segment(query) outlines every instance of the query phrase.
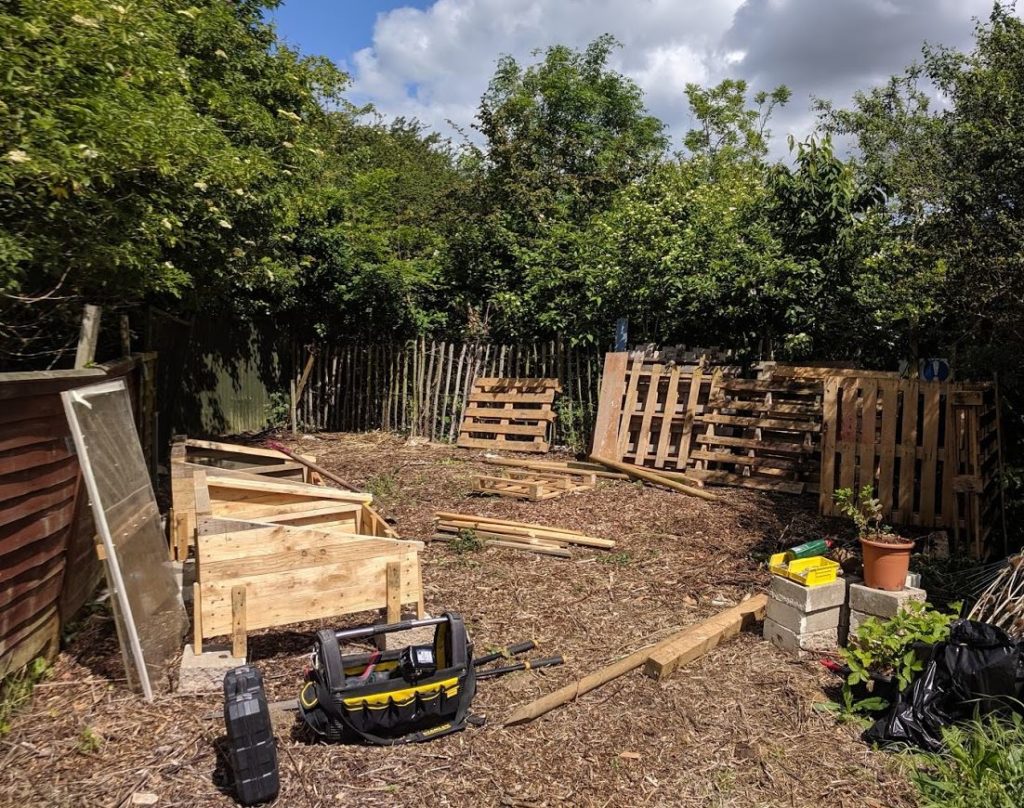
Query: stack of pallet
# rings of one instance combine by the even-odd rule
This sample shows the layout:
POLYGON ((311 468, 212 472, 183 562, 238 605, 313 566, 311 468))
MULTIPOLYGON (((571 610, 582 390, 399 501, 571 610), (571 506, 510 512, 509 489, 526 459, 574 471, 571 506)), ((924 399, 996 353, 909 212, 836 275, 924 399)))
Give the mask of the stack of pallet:
POLYGON ((577 531, 498 519, 482 516, 438 511, 435 515, 435 526, 436 534, 433 538, 438 541, 456 541, 467 532, 486 545, 526 551, 565 558, 572 557, 567 546, 574 545, 608 550, 616 545, 614 541, 589 536, 577 531))
POLYGON ((457 445, 464 448, 503 449, 528 452, 546 452, 549 448, 549 428, 556 416, 552 406, 556 394, 562 390, 558 379, 521 379, 481 377, 474 381, 460 429, 457 445))
POLYGON ((692 465, 687 474, 703 481, 797 494, 817 490, 818 478, 823 386, 820 381, 778 378, 764 380, 716 378, 703 414, 697 418, 698 427, 703 429, 694 438, 694 446, 688 454, 692 465))
POLYGON ((596 485, 596 475, 583 471, 548 472, 525 470, 519 471, 511 470, 499 475, 478 475, 475 480, 476 490, 481 493, 516 498, 535 502, 554 499, 570 492, 592 490, 596 485))

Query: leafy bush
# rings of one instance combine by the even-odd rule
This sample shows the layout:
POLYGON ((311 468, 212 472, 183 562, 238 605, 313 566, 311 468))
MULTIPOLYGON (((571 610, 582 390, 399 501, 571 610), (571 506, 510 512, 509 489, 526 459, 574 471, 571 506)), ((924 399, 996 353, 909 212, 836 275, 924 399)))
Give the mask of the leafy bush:
POLYGON ((842 488, 834 492, 834 498, 840 512, 852 520, 858 531, 859 537, 864 538, 882 535, 889 532, 888 528, 882 525, 883 512, 880 500, 874 497, 872 485, 868 484, 856 492, 851 488, 842 488))
POLYGON ((481 550, 484 546, 483 542, 472 529, 463 529, 459 530, 457 538, 450 543, 450 548, 460 555, 481 550))
POLYGON ((883 709, 889 704, 883 697, 872 697, 854 702, 853 686, 871 683, 871 673, 892 676, 899 690, 904 690, 924 666, 915 646, 919 644, 933 644, 943 640, 948 636, 950 624, 958 617, 959 604, 953 604, 950 612, 940 612, 919 601, 910 601, 894 618, 884 621, 871 617, 860 626, 848 646, 839 652, 851 671, 843 687, 843 708, 848 712, 868 712, 883 709))
POLYGON ((915 754, 907 756, 908 773, 919 794, 921 808, 1018 808, 1024 804, 1024 719, 1017 713, 1007 718, 991 717, 944 729, 943 735, 946 751, 942 754, 915 754))

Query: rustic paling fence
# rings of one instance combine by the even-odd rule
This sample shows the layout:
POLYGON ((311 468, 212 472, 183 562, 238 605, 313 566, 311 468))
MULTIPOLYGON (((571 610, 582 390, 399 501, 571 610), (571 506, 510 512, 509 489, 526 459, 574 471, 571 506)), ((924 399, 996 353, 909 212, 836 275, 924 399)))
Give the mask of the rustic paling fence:
MULTIPOLYGON (((421 339, 399 344, 363 344, 343 343, 313 346, 309 374, 295 401, 296 420, 303 428, 333 431, 396 431, 443 441, 455 441, 471 385, 477 377, 556 377, 562 384, 552 436, 554 442, 581 448, 589 445, 597 408, 603 354, 593 347, 571 347, 557 341, 502 345, 479 342, 450 342, 421 339)), ((310 355, 306 348, 294 348, 293 366, 297 388, 310 355)))

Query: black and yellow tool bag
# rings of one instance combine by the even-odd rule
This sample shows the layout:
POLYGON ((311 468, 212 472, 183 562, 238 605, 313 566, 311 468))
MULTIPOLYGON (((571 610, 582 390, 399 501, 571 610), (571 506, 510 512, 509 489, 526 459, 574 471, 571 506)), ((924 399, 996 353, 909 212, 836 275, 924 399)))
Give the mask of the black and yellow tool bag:
POLYGON ((462 618, 455 613, 445 613, 445 621, 436 625, 433 646, 410 646, 398 652, 389 652, 373 665, 372 675, 366 673, 368 657, 342 657, 334 631, 328 629, 318 633, 313 654, 313 665, 300 692, 299 705, 303 720, 319 737, 332 742, 365 742, 377 745, 391 745, 425 741, 465 729, 476 686, 471 647, 462 618))

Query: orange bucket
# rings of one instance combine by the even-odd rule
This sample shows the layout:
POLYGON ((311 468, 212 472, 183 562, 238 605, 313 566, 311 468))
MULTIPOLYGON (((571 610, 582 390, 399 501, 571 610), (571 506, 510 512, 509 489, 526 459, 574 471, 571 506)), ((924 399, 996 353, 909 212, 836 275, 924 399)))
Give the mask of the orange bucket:
POLYGON ((867 587, 887 591, 900 591, 905 588, 906 578, 909 571, 910 556, 914 546, 914 542, 903 542, 895 544, 860 538, 864 560, 864 582, 867 587))

